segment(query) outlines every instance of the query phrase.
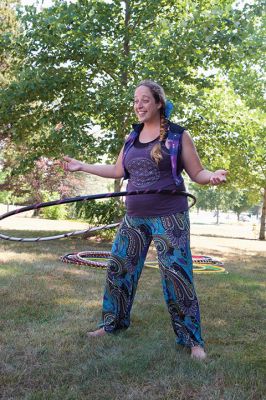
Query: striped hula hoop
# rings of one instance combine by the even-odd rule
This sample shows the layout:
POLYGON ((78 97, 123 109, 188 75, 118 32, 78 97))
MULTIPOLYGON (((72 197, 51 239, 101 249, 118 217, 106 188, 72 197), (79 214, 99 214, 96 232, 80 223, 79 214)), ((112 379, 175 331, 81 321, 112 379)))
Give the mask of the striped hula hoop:
MULTIPOLYGON (((27 211, 36 210, 41 208, 76 202, 93 200, 100 199, 105 199, 113 197, 121 197, 134 195, 149 194, 166 194, 179 195, 191 198, 193 203, 188 207, 191 208, 196 202, 196 197, 189 193, 184 191, 172 190, 163 190, 143 190, 116 192, 107 193, 90 195, 78 196, 77 197, 61 199, 53 201, 45 202, 19 208, 1 215, 0 216, 0 221, 11 216, 19 214, 27 211)), ((12 241, 23 242, 36 242, 53 240, 75 236, 85 234, 89 232, 93 232, 105 229, 110 229, 118 226, 119 222, 114 224, 109 224, 96 227, 92 227, 85 230, 80 230, 62 234, 51 236, 44 237, 24 238, 18 237, 8 236, 0 232, 0 239, 12 241)))
MULTIPOLYGON (((107 268, 108 264, 108 260, 111 255, 111 251, 80 251, 82 252, 70 253, 66 254, 60 257, 60 260, 65 263, 91 267, 99 269, 103 269, 107 268)), ((201 255, 192 255, 193 268, 193 272, 200 273, 226 273, 223 262, 211 256, 201 255)), ((146 261, 145 266, 149 268, 159 268, 158 261, 146 261)))

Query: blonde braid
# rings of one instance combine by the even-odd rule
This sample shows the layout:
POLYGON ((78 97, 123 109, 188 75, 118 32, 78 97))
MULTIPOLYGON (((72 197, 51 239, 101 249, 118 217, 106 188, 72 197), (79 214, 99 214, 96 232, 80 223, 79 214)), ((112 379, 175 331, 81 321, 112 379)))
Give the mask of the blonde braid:
POLYGON ((167 122, 165 116, 164 118, 164 113, 161 114, 160 125, 160 130, 159 143, 156 143, 151 150, 151 154, 150 152, 151 157, 156 163, 158 166, 158 163, 162 160, 161 143, 165 138, 167 130, 167 122))

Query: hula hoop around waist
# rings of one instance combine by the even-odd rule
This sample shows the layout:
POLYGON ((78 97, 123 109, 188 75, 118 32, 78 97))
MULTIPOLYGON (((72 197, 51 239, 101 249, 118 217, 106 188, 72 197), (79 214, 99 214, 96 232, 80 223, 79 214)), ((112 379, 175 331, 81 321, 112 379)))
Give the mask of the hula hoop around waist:
MULTIPOLYGON (((106 199, 114 197, 120 197, 136 195, 147 194, 166 194, 179 195, 191 198, 193 200, 191 205, 188 207, 191 208, 196 202, 196 197, 189 193, 184 191, 172 190, 138 190, 136 191, 131 191, 115 192, 99 194, 79 196, 75 197, 46 202, 36 204, 19 208, 1 215, 0 217, 0 221, 11 216, 19 214, 27 211, 36 210, 41 208, 76 202, 93 200, 100 199, 106 199)), ((8 236, 4 234, 0 233, 0 239, 12 241, 25 242, 35 242, 53 240, 57 239, 66 238, 72 236, 80 235, 104 229, 108 229, 113 228, 119 225, 119 222, 114 224, 110 224, 104 225, 98 227, 94 227, 84 230, 75 231, 63 234, 51 236, 44 237, 24 238, 8 236)))

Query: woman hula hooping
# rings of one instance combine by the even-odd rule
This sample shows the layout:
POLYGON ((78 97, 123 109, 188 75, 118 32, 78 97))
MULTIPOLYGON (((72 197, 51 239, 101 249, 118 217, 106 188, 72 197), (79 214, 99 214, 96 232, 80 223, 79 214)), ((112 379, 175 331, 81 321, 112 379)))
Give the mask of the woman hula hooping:
MULTIPOLYGON (((151 241, 155 243, 161 275, 164 298, 169 312, 177 343, 190 349, 192 358, 203 360, 206 356, 201 331, 199 305, 193 282, 192 261, 190 246, 190 227, 188 209, 188 202, 186 196, 152 194, 144 195, 126 197, 126 213, 121 223, 112 246, 111 256, 108 262, 106 282, 103 301, 101 322, 96 330, 88 333, 88 337, 97 337, 127 329, 130 324, 130 315, 137 286, 151 241)), ((212 172, 203 168, 191 137, 185 129, 169 120, 172 105, 166 99, 163 87, 150 80, 144 80, 137 86, 134 96, 134 110, 139 123, 133 125, 133 130, 126 139, 115 165, 89 165, 69 157, 64 157, 64 169, 68 171, 81 171, 107 178, 128 178, 127 190, 170 189, 186 190, 181 173, 184 168, 192 181, 202 185, 208 184, 218 185, 226 181, 227 170, 219 170, 212 172)))

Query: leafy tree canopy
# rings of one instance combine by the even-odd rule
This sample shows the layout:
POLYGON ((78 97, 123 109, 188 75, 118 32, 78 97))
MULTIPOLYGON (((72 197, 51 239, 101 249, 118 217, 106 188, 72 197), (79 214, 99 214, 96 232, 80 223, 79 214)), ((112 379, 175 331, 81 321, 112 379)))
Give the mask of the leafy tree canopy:
POLYGON ((42 154, 56 156, 66 153, 93 161, 101 154, 108 154, 111 160, 115 157, 133 120, 132 109, 133 86, 143 78, 153 78, 161 83, 176 105, 176 113, 183 116, 187 109, 195 109, 201 102, 202 90, 213 85, 213 77, 204 75, 199 72, 214 67, 227 71, 238 62, 244 51, 251 60, 257 44, 248 39, 255 28, 254 23, 261 15, 260 2, 240 10, 233 7, 233 1, 225 0, 219 2, 208 0, 197 2, 190 1, 156 0, 151 2, 135 1, 79 1, 75 3, 55 1, 53 6, 39 12, 32 5, 19 15, 23 29, 17 41, 9 46, 22 62, 15 80, 0 93, 1 100, 0 113, 2 124, 12 124, 12 140, 27 142, 35 158, 42 154), (89 130, 98 123, 103 131, 98 145, 89 130), (64 129, 59 133, 53 129, 60 120, 64 123, 64 129), (249 20, 249 30, 245 29, 249 20))

